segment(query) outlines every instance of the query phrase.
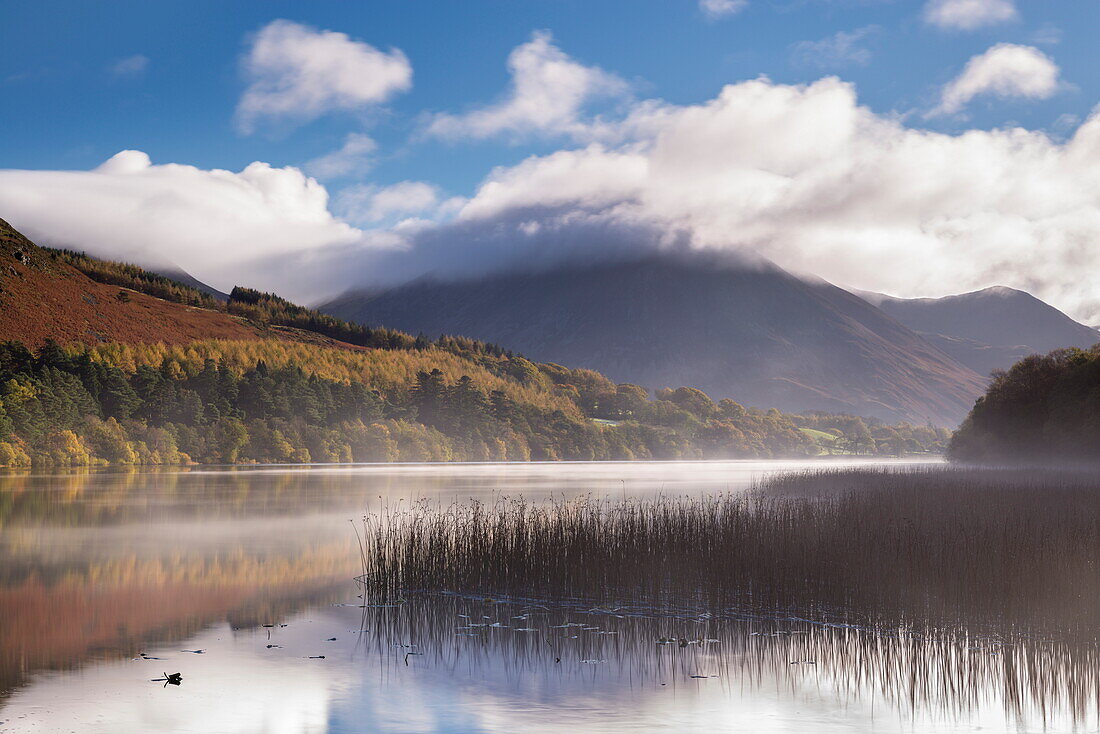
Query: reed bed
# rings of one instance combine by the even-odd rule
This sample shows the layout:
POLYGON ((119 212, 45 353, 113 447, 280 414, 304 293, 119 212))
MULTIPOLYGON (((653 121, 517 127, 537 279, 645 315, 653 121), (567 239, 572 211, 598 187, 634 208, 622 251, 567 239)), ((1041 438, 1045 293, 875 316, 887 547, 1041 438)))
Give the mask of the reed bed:
POLYGON ((773 477, 745 493, 621 500, 595 497, 538 503, 516 498, 438 506, 425 502, 381 511, 364 519, 362 581, 377 598, 391 598, 410 591, 448 591, 471 595, 525 597, 547 600, 583 599, 593 604, 689 608, 721 615, 748 609, 874 626, 941 627, 947 625, 994 626, 1018 633, 1057 630, 1059 634, 1092 635, 1100 620, 1100 569, 1100 479, 1089 472, 941 468, 905 473, 870 470, 825 471, 773 477))

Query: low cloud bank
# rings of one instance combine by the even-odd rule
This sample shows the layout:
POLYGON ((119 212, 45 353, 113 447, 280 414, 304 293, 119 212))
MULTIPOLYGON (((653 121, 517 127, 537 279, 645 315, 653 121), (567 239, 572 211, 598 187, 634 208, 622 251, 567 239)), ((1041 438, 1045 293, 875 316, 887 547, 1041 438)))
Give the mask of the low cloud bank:
POLYGON ((171 164, 153 166, 144 154, 127 150, 93 171, 0 171, 0 214, 36 239, 119 257, 169 260, 222 288, 238 282, 279 290, 295 298, 315 301, 350 287, 388 285, 431 272, 440 277, 465 277, 506 269, 629 256, 662 249, 696 249, 747 253, 845 285, 904 296, 948 294, 998 284, 1026 289, 1088 323, 1100 322, 1100 245, 1100 116, 1091 116, 1065 142, 1022 128, 944 134, 916 128, 858 105, 854 87, 833 77, 797 87, 760 79, 728 85, 712 101, 682 107, 653 101, 637 103, 615 123, 603 122, 603 142, 563 149, 491 171, 469 200, 449 199, 427 182, 403 182, 398 189, 368 185, 344 197, 342 213, 358 226, 331 213, 326 188, 297 170, 254 163, 238 173, 171 164))
POLYGON ((361 241, 362 233, 330 214, 326 189, 294 168, 277 168, 257 161, 241 171, 209 170, 178 164, 153 165, 145 152, 124 150, 92 171, 42 171, 0 170, 0 215, 39 244, 71 248, 154 267, 179 266, 222 290, 240 282, 283 287, 301 297, 310 296, 284 268, 285 261, 307 261, 319 250, 361 241))

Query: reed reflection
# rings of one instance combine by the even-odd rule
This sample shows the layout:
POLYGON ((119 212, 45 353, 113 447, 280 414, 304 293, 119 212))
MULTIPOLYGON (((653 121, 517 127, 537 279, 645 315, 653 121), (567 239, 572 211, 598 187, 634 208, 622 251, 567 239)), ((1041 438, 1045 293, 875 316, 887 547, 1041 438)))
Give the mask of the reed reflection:
POLYGON ((868 699, 910 722, 950 724, 979 718, 996 709, 1019 727, 1078 727, 1096 723, 1100 710, 1100 657, 1096 645, 1022 635, 973 634, 959 629, 916 634, 906 627, 868 629, 729 611, 723 615, 689 614, 671 611, 592 607, 582 603, 560 604, 420 592, 364 609, 362 643, 373 660, 383 661, 383 678, 399 686, 408 665, 423 665, 453 674, 481 674, 499 680, 582 678, 594 691, 613 695, 616 687, 636 689, 719 687, 728 691, 786 689, 788 696, 826 696, 840 707, 868 699))
POLYGON ((570 666, 611 664, 646 679, 675 675, 735 675, 739 680, 800 679, 812 674, 844 700, 872 689, 895 706, 960 718, 994 700, 1020 721, 1095 720, 1100 697, 1096 637, 1100 613, 1092 602, 1100 591, 1094 560, 1100 555, 1100 480, 1091 473, 939 469, 899 474, 856 471, 787 475, 767 480, 748 493, 618 500, 585 498, 535 505, 520 498, 439 507, 427 504, 393 508, 364 520, 362 584, 379 605, 406 600, 380 615, 391 639, 423 632, 436 650, 448 636, 455 651, 474 638, 487 650, 506 641, 501 664, 570 666), (529 600, 505 615, 484 599, 529 600), (455 627, 455 619, 485 620, 455 627))

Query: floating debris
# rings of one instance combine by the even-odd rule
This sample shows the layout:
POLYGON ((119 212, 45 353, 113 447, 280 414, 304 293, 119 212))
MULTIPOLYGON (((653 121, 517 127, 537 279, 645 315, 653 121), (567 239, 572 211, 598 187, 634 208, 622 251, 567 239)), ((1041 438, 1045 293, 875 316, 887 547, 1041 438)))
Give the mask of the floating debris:
POLYGON ((326 655, 319 655, 317 656, 307 656, 307 659, 325 659, 326 655))
POLYGON ((338 639, 335 637, 330 637, 332 638, 327 638, 326 642, 327 641, 335 641, 338 639))
POLYGON ((266 647, 268 649, 277 648, 281 648, 282 646, 281 645, 273 644, 267 644, 266 647))
POLYGON ((180 651, 186 653, 199 654, 203 654, 207 651, 204 649, 198 649, 194 650, 182 650, 180 651))
POLYGON ((579 661, 583 664, 601 664, 608 662, 604 659, 587 659, 579 661))
POLYGON ((816 661, 791 661, 789 665, 816 665, 816 661))

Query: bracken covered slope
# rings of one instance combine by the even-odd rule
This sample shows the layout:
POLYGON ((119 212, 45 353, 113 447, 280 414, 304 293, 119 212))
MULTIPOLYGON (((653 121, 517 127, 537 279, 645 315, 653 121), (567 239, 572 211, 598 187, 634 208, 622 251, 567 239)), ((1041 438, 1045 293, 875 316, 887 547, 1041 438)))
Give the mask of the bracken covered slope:
POLYGON ((38 346, 47 338, 62 342, 82 342, 90 344, 110 341, 131 343, 154 342, 178 344, 200 339, 220 338, 241 340, 264 338, 264 333, 244 320, 227 314, 168 302, 134 291, 96 282, 70 266, 52 257, 49 252, 35 245, 0 219, 0 339, 21 341, 30 346, 38 346))

